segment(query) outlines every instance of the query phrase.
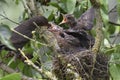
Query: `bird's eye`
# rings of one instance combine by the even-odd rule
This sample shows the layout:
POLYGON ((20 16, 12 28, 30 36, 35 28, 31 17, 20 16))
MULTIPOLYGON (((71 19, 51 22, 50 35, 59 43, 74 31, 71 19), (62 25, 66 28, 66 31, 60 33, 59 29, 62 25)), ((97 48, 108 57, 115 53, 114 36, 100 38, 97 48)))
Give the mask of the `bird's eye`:
POLYGON ((60 33, 60 36, 63 38, 66 36, 62 33, 60 33))
POLYGON ((67 19, 71 19, 71 17, 67 17, 67 19))

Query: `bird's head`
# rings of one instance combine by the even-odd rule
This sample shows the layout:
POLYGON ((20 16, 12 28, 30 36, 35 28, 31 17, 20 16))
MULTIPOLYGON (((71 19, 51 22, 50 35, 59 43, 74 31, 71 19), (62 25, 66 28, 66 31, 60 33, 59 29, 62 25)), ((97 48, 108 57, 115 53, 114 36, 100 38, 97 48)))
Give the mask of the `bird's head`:
POLYGON ((62 22, 58 23, 61 24, 67 23, 65 24, 72 24, 70 23, 75 22, 75 19, 73 15, 71 14, 66 14, 62 16, 64 17, 63 18, 62 22))

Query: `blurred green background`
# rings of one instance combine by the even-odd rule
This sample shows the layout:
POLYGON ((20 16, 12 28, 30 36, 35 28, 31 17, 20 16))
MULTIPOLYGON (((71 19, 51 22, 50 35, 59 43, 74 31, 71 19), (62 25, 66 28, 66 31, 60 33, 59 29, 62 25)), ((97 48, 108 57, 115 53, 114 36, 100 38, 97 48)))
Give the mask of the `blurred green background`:
MULTIPOLYGON (((111 75, 111 80, 120 80, 120 38, 120 0, 100 0, 101 4, 101 15, 104 23, 103 32, 104 38, 101 47, 100 51, 105 54, 110 56, 109 66, 109 70, 111 75)), ((79 18, 83 12, 84 13, 88 8, 92 7, 89 0, 37 0, 37 6, 39 6, 39 9, 42 15, 46 17, 50 22, 53 22, 57 24, 61 22, 62 18, 62 17, 61 13, 65 14, 68 13, 72 14, 77 18, 79 18)), ((18 23, 20 23, 28 18, 27 12, 25 10, 22 0, 0 0, 0 15, 4 15, 6 17, 4 17, 0 16, 0 41, 8 46, 10 46, 9 42, 9 38, 6 38, 10 36, 9 34, 8 36, 10 29, 8 28, 13 28, 17 26, 19 24, 16 24, 4 18, 9 18, 9 19, 18 23), (7 27, 3 26, 6 25, 7 25, 7 27), (4 35, 5 33, 6 35, 6 36, 4 35), (6 42, 7 40, 7 44, 6 42)), ((29 66, 25 64, 21 61, 20 60, 14 61, 14 57, 7 58, 3 58, 7 53, 8 55, 8 51, 3 50, 0 54, 0 59, 13 69, 17 69, 24 74, 28 76, 33 77, 39 79, 43 76, 29 66)), ((42 52, 46 54, 42 54, 38 56, 38 53, 40 53, 41 47, 42 46, 35 43, 31 42, 24 46, 23 50, 27 53, 31 53, 34 57, 31 60, 34 62, 36 62, 38 57, 41 56, 43 61, 43 62, 42 66, 50 70, 51 66, 51 56, 50 51, 44 51, 42 52), (38 46, 33 46, 36 45, 38 46)), ((5 73, 4 71, 0 70, 0 80, 8 80, 10 77, 17 76, 16 78, 10 80, 20 80, 20 74, 16 73, 12 75, 10 74, 5 73)), ((94 27, 92 31, 91 29, 91 34, 94 35, 95 35, 95 29, 94 27)), ((62 27, 67 27, 67 25, 62 25, 62 27)), ((26 0, 24 0, 25 3, 26 0)))

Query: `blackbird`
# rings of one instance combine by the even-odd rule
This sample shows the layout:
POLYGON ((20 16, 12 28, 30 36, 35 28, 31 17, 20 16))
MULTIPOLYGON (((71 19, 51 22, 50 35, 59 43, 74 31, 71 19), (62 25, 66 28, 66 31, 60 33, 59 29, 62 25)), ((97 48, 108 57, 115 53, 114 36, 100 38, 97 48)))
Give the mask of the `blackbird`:
POLYGON ((69 35, 71 35, 76 38, 79 39, 80 43, 79 46, 80 44, 81 48, 85 48, 88 49, 92 48, 95 42, 95 41, 94 37, 93 37, 87 33, 88 32, 81 30, 83 31, 76 31, 66 30, 65 32, 69 35))
POLYGON ((87 33, 86 31, 75 31, 65 30, 59 26, 54 24, 50 25, 53 27, 49 28, 49 31, 53 33, 55 38, 56 38, 59 46, 61 50, 64 54, 73 54, 80 51, 84 50, 89 49, 93 46, 94 42, 94 38, 88 34, 87 33))
MULTIPOLYGON (((49 24, 47 19, 45 17, 41 16, 35 16, 21 23, 20 25, 13 29, 16 31, 30 38, 32 38, 32 31, 35 30, 36 26, 34 23, 35 23, 39 26, 50 26, 50 24, 49 24)), ((12 35, 10 39, 13 45, 16 49, 21 48, 26 44, 29 40, 18 34, 19 33, 12 32, 12 35)), ((6 47, 3 45, 1 45, 0 48, 2 48, 3 46, 6 47)))
MULTIPOLYGON (((41 16, 35 16, 35 17, 28 19, 30 20, 25 21, 19 25, 19 26, 14 29, 15 30, 20 33, 27 36, 27 37, 32 38, 32 31, 35 30, 36 26, 34 23, 34 22, 39 26, 47 26, 51 25, 49 24, 47 19, 45 17, 41 16)), ((13 44, 15 48, 22 48, 29 40, 18 34, 14 32, 13 31, 12 37, 9 39, 12 41, 12 45, 13 44)))
POLYGON ((67 24, 70 26, 70 29, 75 30, 91 30, 93 26, 93 23, 95 15, 94 8, 92 7, 89 9, 84 13, 80 16, 81 17, 77 19, 75 18, 74 17, 72 14, 67 14, 63 15, 63 20, 60 24, 66 23, 67 24))

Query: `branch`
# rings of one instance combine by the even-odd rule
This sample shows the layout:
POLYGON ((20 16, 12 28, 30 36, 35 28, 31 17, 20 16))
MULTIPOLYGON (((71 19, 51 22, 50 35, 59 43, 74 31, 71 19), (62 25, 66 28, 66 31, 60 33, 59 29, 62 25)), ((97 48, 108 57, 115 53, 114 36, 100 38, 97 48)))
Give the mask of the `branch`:
POLYGON ((120 23, 109 21, 109 23, 117 26, 120 26, 120 23))
POLYGON ((95 43, 92 49, 93 53, 98 53, 100 48, 103 37, 102 29, 103 25, 103 22, 100 10, 100 0, 90 0, 92 4, 95 9, 96 25, 96 32, 95 43))
MULTIPOLYGON (((94 70, 96 61, 97 55, 99 52, 102 40, 103 36, 102 30, 103 24, 103 22, 100 10, 100 4, 101 6, 100 1, 101 0, 90 0, 92 5, 93 5, 93 6, 95 10, 96 26, 96 32, 95 43, 92 49, 92 52, 95 54, 93 59, 93 63, 92 67, 93 67, 91 71, 91 75, 93 75, 94 70)), ((90 77, 90 80, 92 80, 92 77, 90 77)))
POLYGON ((25 0, 22 0, 22 3, 24 7, 26 12, 27 12, 28 16, 31 17, 31 12, 29 8, 26 4, 25 0))
POLYGON ((10 30, 16 33, 25 38, 36 43, 41 44, 39 45, 49 46, 49 45, 39 42, 31 38, 30 38, 27 36, 23 34, 22 34, 19 32, 13 29, 10 30))
POLYGON ((42 15, 41 14, 37 6, 37 4, 36 0, 26 0, 27 5, 31 11, 32 12, 32 16, 38 15, 42 15))
POLYGON ((35 69, 40 73, 44 74, 45 75, 50 79, 52 80, 56 80, 56 78, 50 71, 46 71, 41 68, 40 68, 37 66, 30 60, 28 58, 21 49, 18 49, 22 55, 26 60, 25 61, 27 64, 31 66, 35 69))

